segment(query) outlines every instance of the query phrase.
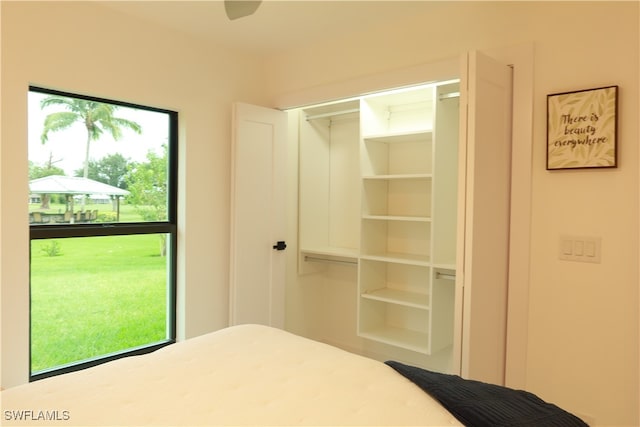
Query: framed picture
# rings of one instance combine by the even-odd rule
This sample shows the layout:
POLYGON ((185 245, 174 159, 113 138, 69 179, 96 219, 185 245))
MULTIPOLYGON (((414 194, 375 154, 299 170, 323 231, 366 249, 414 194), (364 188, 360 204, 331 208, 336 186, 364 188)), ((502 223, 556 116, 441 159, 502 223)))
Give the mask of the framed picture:
POLYGON ((590 168, 610 168, 617 167, 617 105, 618 85, 599 88, 547 95, 547 170, 590 168))

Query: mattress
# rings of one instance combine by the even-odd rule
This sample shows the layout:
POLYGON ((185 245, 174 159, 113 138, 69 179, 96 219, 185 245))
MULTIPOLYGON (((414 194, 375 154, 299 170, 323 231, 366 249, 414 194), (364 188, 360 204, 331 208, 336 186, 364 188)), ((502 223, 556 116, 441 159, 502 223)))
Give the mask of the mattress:
POLYGON ((442 426, 461 425, 443 406, 409 380, 385 364, 277 329, 258 325, 242 325, 228 328, 168 346, 147 355, 128 357, 84 370, 46 379, 5 390, 1 393, 2 425, 118 426, 291 425, 396 425, 442 426))

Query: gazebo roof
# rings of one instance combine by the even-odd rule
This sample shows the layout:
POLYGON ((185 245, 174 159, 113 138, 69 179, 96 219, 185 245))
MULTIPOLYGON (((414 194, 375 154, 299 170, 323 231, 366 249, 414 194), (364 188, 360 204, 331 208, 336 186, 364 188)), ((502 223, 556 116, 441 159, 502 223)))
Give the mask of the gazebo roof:
POLYGON ((45 177, 31 180, 29 184, 30 193, 41 194, 99 194, 121 196, 129 195, 128 191, 110 185, 86 178, 78 177, 72 177, 55 175, 45 177))

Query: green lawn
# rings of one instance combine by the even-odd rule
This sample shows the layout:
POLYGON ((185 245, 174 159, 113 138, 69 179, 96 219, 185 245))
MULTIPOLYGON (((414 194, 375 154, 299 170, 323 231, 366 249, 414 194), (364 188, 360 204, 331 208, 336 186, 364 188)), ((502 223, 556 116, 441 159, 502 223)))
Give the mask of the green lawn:
POLYGON ((52 240, 32 240, 31 259, 31 371, 35 372, 154 342, 164 340, 166 327, 167 261, 159 255, 160 239, 159 235, 135 235, 56 239, 59 251, 58 256, 50 256, 52 240))

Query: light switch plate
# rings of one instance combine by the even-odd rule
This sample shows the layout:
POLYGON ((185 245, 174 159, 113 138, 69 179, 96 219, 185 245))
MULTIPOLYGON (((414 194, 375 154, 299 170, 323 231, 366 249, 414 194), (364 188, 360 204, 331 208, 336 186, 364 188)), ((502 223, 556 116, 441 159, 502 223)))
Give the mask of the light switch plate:
POLYGON ((601 238, 599 237, 576 236, 568 235, 561 235, 559 242, 559 259, 569 261, 596 263, 601 263, 601 238))

